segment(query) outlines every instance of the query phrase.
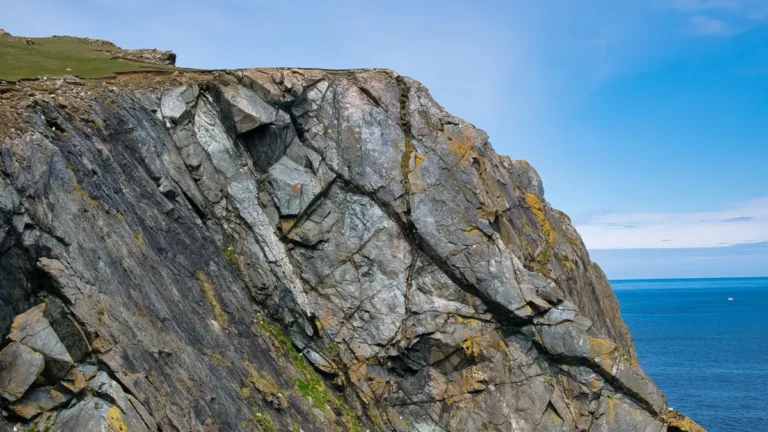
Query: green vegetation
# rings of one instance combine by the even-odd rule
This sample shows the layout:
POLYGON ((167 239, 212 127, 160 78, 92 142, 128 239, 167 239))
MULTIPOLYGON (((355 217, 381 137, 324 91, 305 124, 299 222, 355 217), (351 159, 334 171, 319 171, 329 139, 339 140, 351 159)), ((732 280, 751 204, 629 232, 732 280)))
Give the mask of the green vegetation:
POLYGON ((226 315, 220 305, 212 283, 207 278, 202 270, 198 270, 196 274, 200 283, 203 292, 206 299, 212 308, 216 322, 223 328, 228 328, 228 320, 226 315))
POLYGON ((0 79, 8 81, 16 81, 20 79, 27 79, 45 75, 73 75, 85 79, 103 78, 113 76, 119 72, 162 70, 167 67, 136 62, 111 59, 120 49, 113 46, 101 45, 86 42, 84 39, 51 37, 45 38, 27 38, 35 44, 27 44, 24 37, 0 36, 0 79))
POLYGON ((272 376, 266 373, 261 373, 248 361, 244 359, 244 363, 249 370, 248 382, 252 384, 257 390, 263 394, 275 396, 281 393, 277 383, 272 376))
POLYGON ((254 331, 260 331, 267 336, 271 343, 287 355, 293 362, 299 373, 300 377, 296 379, 296 389, 303 397, 312 402, 313 406, 324 413, 331 415, 334 411, 342 413, 341 420, 352 432, 362 431, 359 419, 356 414, 345 402, 341 397, 336 398, 326 385, 325 381, 310 364, 301 353, 297 352, 290 339, 279 326, 268 323, 262 315, 257 316, 258 327, 254 327, 254 331))
POLYGON ((225 257, 235 269, 239 269, 239 262, 237 252, 233 245, 229 245, 221 249, 225 257))
POLYGON ((254 408, 252 416, 253 420, 262 432, 275 432, 276 430, 273 422, 269 414, 265 412, 259 411, 254 408))

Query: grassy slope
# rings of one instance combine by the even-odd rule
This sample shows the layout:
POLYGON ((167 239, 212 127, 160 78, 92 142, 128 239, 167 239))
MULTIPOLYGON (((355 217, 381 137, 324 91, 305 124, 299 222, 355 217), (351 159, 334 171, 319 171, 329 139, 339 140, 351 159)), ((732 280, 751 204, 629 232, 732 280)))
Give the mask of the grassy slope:
POLYGON ((119 53, 119 48, 99 46, 75 39, 43 38, 29 38, 36 43, 28 46, 20 37, 0 36, 0 79, 8 81, 14 81, 25 78, 35 78, 42 75, 74 75, 84 79, 102 78, 112 76, 118 72, 157 70, 166 69, 162 66, 128 61, 111 60, 112 54, 103 52, 107 50, 119 53))

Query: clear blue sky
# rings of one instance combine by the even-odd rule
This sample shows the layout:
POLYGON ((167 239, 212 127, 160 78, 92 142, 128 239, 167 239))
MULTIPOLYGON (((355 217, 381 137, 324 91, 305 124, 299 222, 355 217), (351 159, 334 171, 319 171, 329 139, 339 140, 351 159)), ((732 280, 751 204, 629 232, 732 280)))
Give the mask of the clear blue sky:
POLYGON ((15 34, 34 36, 69 34, 109 39, 126 48, 155 47, 177 51, 181 67, 224 68, 271 66, 300 66, 334 68, 387 67, 422 81, 448 110, 487 131, 497 152, 529 160, 542 174, 549 202, 571 215, 592 253, 611 277, 744 276, 768 274, 768 0, 484 1, 289 2, 230 0, 217 1, 40 0, 4 4, 0 26, 15 34))

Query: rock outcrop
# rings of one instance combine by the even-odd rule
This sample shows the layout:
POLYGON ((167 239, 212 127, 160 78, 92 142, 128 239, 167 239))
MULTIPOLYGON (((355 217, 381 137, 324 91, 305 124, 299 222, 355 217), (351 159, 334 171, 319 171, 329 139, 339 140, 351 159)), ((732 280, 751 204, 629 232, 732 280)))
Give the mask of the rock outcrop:
MULTIPOLYGON (((85 37, 83 38, 70 36, 56 35, 52 38, 57 39, 81 42, 101 49, 106 53, 110 54, 114 59, 126 60, 154 64, 170 66, 174 66, 176 61, 176 54, 169 50, 160 50, 153 48, 125 49, 118 46, 110 41, 85 37)), ((3 35, 2 31, 0 28, 0 35, 3 35)))
POLYGON ((0 259, 1 398, 5 425, 62 431, 462 431, 693 431, 696 424, 676 413, 668 415, 665 398, 640 367, 608 280, 589 255, 567 216, 548 205, 540 177, 528 163, 495 154, 485 132, 443 110, 419 82, 387 70, 332 71, 288 69, 263 69, 226 72, 121 77, 108 84, 58 80, 20 82, 22 91, 0 95, 0 259))
POLYGON ((146 63, 174 66, 176 61, 176 54, 171 51, 165 50, 165 51, 154 49, 122 49, 115 57, 120 59, 124 59, 146 63))

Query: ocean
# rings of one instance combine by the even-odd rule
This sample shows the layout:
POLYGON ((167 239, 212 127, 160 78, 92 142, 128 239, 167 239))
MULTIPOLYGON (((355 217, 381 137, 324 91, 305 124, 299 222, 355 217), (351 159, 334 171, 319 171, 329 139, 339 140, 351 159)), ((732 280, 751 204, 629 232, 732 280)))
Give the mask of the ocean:
POLYGON ((731 278, 717 279, 615 280, 611 282, 620 304, 622 316, 631 332, 641 366, 667 396, 670 407, 681 411, 712 432, 735 431, 768 431, 768 278, 731 278))

